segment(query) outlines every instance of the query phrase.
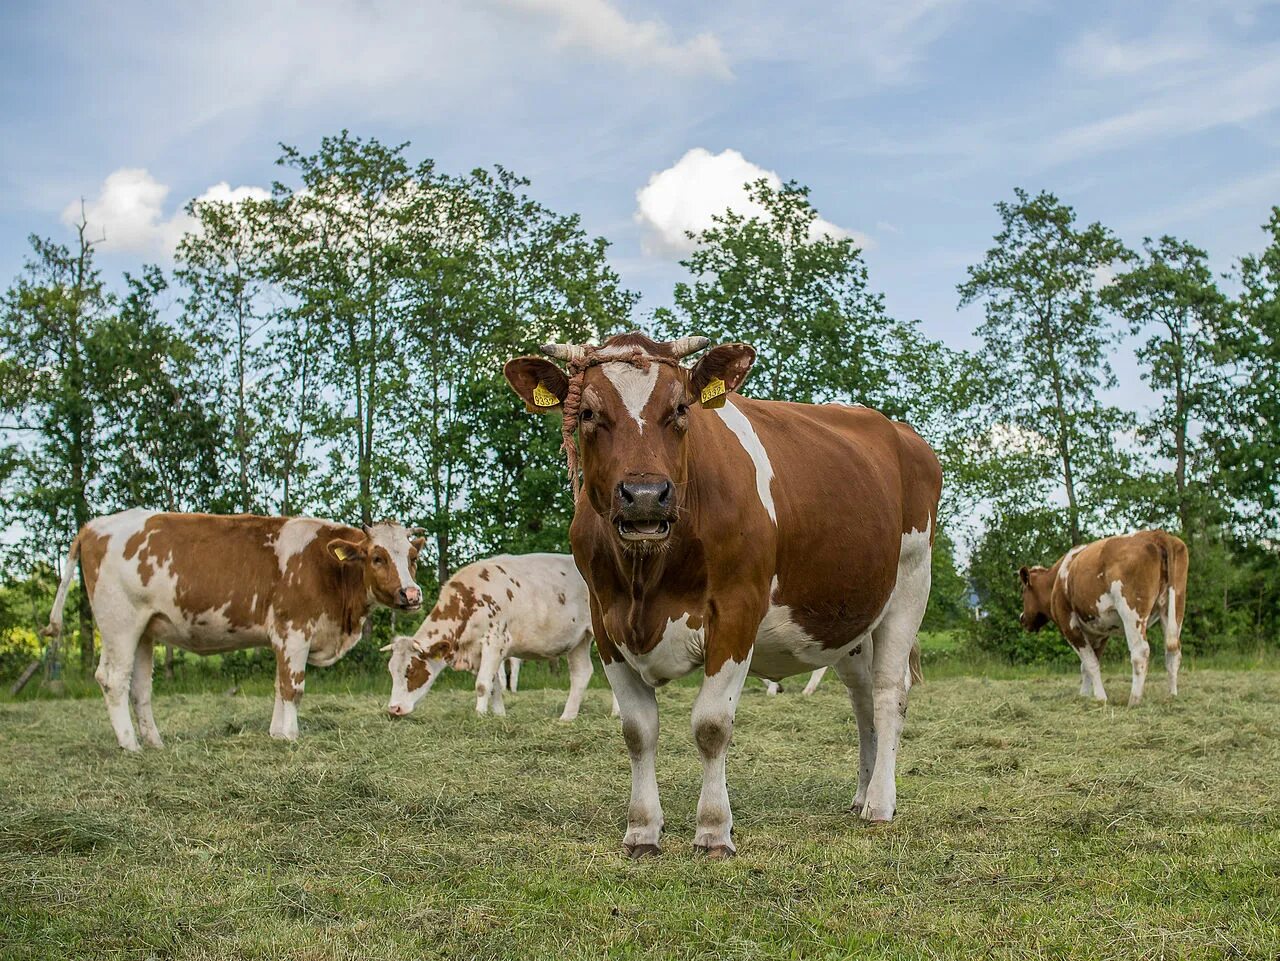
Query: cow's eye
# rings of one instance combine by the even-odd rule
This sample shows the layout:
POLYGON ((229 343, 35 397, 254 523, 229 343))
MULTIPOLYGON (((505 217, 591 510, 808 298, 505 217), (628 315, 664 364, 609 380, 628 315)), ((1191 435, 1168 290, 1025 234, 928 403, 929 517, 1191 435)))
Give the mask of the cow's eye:
POLYGON ((580 412, 579 417, 579 421, 590 421, 594 420, 595 416, 594 412, 590 409, 585 409, 580 412))
POLYGON ((382 566, 385 565, 385 559, 380 555, 376 555, 373 560, 373 563, 378 566, 382 566))
POLYGON ((683 417, 687 415, 688 411, 688 406, 682 403, 676 406, 675 412, 677 417, 683 417))

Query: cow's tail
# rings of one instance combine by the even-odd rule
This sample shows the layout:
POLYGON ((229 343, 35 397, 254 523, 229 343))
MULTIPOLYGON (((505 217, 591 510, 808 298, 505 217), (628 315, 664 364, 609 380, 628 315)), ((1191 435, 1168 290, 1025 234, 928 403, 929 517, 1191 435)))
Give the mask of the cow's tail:
MULTIPOLYGON (((1177 627, 1172 641, 1177 642, 1180 634, 1181 624, 1177 616, 1177 602, 1185 603, 1185 598, 1188 573, 1188 551, 1184 542, 1178 538, 1167 534, 1161 541, 1163 577, 1165 584, 1164 602, 1170 605, 1168 612, 1169 618, 1177 627)), ((1170 639, 1166 638, 1167 644, 1170 639)))
POLYGON ((51 609, 49 624, 41 631, 42 635, 56 639, 60 638, 63 630, 63 613, 71 581, 74 575, 81 546, 81 535, 77 534, 72 543, 65 562, 62 578, 51 609))
POLYGON ((909 673, 910 681, 912 686, 923 682, 923 677, 921 659, 921 650, 918 638, 913 641, 909 657, 909 673))

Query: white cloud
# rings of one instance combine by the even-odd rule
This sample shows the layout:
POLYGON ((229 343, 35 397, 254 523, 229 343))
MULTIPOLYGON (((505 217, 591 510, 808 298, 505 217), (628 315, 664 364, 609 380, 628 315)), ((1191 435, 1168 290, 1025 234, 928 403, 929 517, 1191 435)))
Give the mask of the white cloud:
MULTIPOLYGON (((763 178, 776 188, 783 182, 778 174, 750 162, 738 151, 729 148, 715 155, 702 147, 690 150, 672 166, 651 176, 646 186, 637 191, 636 222, 645 228, 645 251, 652 254, 683 254, 693 249, 696 243, 688 237, 688 232, 697 233, 712 226, 714 217, 730 209, 746 216, 761 215, 764 209, 749 198, 745 185, 763 178)), ((863 248, 870 245, 869 238, 820 218, 812 224, 811 235, 855 239, 863 248)))
MULTIPOLYGON (((191 229, 194 222, 179 205, 166 217, 165 209, 170 187, 159 182, 144 168, 121 168, 107 176, 95 197, 69 203, 63 210, 62 221, 70 227, 78 224, 83 213, 90 237, 101 238, 102 250, 131 253, 147 257, 171 255, 183 235, 191 229)), ((261 187, 244 186, 232 188, 227 182, 221 182, 206 189, 196 200, 233 203, 249 199, 268 199, 270 193, 261 187)))
POLYGON ((608 0, 504 0, 508 5, 549 17, 557 23, 555 41, 560 47, 585 49, 603 58, 632 66, 693 74, 704 73, 725 78, 732 76, 728 62, 717 36, 710 33, 701 33, 683 42, 675 42, 669 25, 659 20, 630 20, 608 0))

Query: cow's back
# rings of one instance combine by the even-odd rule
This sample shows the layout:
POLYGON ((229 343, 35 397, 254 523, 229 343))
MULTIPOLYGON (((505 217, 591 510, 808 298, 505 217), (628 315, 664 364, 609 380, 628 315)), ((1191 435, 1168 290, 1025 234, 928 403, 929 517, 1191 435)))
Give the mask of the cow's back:
POLYGON ((1183 541, 1161 530, 1146 530, 1108 537, 1070 550, 1059 563, 1053 587, 1055 598, 1055 617, 1060 620, 1074 613, 1086 618, 1097 612, 1099 597, 1119 589, 1134 609, 1147 613, 1163 597, 1172 582, 1180 594, 1185 594, 1187 550, 1183 541))
POLYGON ((512 640, 510 654, 519 657, 558 656, 580 641, 584 630, 589 629, 589 610, 586 586, 571 556, 547 553, 500 555, 473 563, 455 574, 450 581, 475 597, 475 608, 460 641, 462 645, 477 643, 495 620, 510 633, 512 640))
POLYGON ((80 533, 81 555, 89 595, 97 618, 124 619, 126 607, 154 639, 173 643, 203 654, 268 644, 270 629, 308 631, 326 614, 337 627, 349 588, 336 564, 326 563, 325 545, 331 536, 354 535, 355 530, 317 519, 170 513, 132 510, 91 520, 80 533))

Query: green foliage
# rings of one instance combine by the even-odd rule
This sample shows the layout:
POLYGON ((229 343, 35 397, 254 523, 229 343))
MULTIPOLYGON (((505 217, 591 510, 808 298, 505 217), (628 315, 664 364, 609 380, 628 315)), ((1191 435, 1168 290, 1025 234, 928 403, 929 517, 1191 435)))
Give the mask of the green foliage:
POLYGON ((1114 437, 1131 419, 1123 412, 1100 401, 1099 391, 1116 383, 1107 359, 1114 337, 1101 313, 1097 290, 1099 274, 1129 255, 1118 239, 1099 223, 1077 229, 1074 210, 1046 191, 1032 197, 1019 188, 1013 201, 996 204, 1003 227, 982 262, 968 269, 969 279, 958 287, 962 306, 982 301, 986 318, 978 330, 984 362, 991 374, 992 388, 988 397, 989 429, 1013 442, 1025 471, 1020 484, 1003 491, 1003 503, 1025 501, 1029 493, 1039 501, 1046 485, 1061 485, 1067 498, 1067 528, 1072 541, 1081 542, 1085 517, 1098 518, 1111 490, 1124 475, 1125 455, 1114 444, 1114 437))
POLYGON ((1060 511, 1045 509, 997 513, 989 520, 974 547, 968 566, 970 580, 977 599, 980 616, 967 623, 969 641, 980 650, 996 654, 1018 663, 1052 661, 1075 656, 1059 632, 1051 625, 1034 634, 1023 631, 1019 621, 1022 608, 1021 586, 1017 573, 1022 566, 1051 565, 1072 546, 1060 511))
POLYGON ((931 587, 928 605, 921 630, 935 632, 953 629, 964 625, 968 617, 968 584, 958 569, 956 563, 954 542, 945 530, 939 529, 935 535, 931 563, 931 587))

